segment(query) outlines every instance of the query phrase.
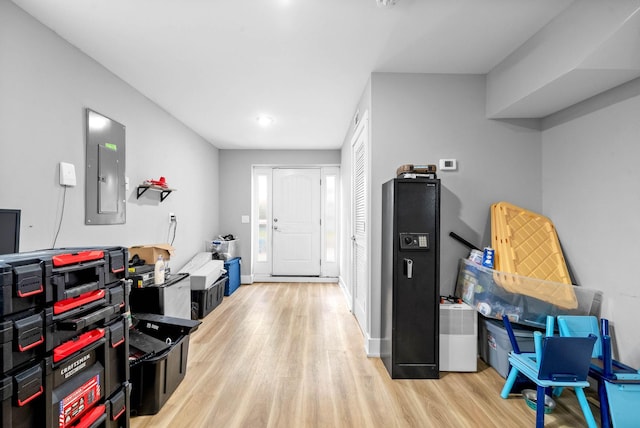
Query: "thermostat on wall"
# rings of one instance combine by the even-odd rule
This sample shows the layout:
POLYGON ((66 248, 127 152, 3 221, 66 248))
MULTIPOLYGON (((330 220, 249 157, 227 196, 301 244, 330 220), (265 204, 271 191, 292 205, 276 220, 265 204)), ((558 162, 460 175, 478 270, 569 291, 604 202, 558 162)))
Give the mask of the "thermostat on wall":
POLYGON ((455 159, 440 159, 439 162, 439 169, 442 170, 457 170, 457 160, 455 159))

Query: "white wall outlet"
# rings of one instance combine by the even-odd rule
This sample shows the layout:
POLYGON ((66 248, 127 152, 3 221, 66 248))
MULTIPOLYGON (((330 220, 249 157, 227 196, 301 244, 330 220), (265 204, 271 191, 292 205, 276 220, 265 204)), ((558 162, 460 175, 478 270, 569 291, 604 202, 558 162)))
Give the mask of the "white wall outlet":
POLYGON ((172 223, 176 221, 177 219, 175 213, 171 212, 169 214, 169 222, 172 223))
POLYGON ((73 164, 64 162, 60 162, 59 166, 60 180, 60 186, 76 186, 76 179, 75 168, 73 164))
POLYGON ((439 169, 444 171, 449 170, 454 171, 452 170, 457 170, 457 160, 455 159, 440 159, 439 162, 439 169))
POLYGON ((241 218, 241 222, 242 224, 246 224, 250 223, 250 216, 248 215, 242 215, 241 218))

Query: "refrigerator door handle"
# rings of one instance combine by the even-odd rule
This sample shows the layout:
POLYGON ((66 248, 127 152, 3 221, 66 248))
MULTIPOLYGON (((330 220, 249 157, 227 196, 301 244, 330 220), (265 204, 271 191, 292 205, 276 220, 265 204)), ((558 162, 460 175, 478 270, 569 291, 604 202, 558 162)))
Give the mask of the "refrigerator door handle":
POLYGON ((407 276, 408 279, 412 279, 413 264, 413 260, 411 259, 405 258, 404 260, 405 268, 405 272, 407 276))

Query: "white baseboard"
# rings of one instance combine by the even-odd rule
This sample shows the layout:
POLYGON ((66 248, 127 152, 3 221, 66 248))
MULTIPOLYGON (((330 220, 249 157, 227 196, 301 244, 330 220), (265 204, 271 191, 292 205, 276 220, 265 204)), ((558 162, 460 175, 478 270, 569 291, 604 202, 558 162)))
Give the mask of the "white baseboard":
POLYGON ((372 338, 367 335, 367 337, 365 340, 365 350, 367 357, 380 357, 381 353, 381 338, 372 338))
POLYGON ((349 310, 350 311, 352 312, 352 297, 343 278, 344 277, 339 277, 338 280, 339 285, 345 297, 345 300, 349 310))
POLYGON ((254 275, 241 275, 240 280, 241 278, 241 284, 252 284, 254 281, 254 275))

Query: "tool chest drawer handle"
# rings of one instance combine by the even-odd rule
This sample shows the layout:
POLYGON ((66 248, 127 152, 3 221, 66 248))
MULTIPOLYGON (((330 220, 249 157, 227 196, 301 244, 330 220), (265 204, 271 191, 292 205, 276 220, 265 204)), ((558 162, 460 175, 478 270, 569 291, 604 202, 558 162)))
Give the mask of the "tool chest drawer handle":
POLYGON ((67 299, 54 303, 53 311, 56 315, 70 310, 94 301, 101 299, 105 297, 105 289, 100 289, 83 294, 75 298, 71 298, 67 299))
POLYGON ((18 344, 18 350, 21 352, 23 352, 31 349, 43 343, 44 341, 44 337, 41 335, 39 340, 38 340, 33 343, 26 346, 22 346, 21 344, 18 344))
POLYGON ((111 404, 109 414, 110 412, 110 420, 115 421, 123 415, 126 410, 126 401, 125 390, 123 389, 114 394, 109 400, 110 404, 111 404))
POLYGON ((63 360, 77 351, 99 340, 104 337, 105 333, 104 329, 98 328, 99 329, 92 330, 77 337, 77 338, 64 343, 53 350, 53 361, 56 362, 63 360))
POLYGON ((88 282, 84 284, 70 288, 65 289, 63 292, 64 300, 78 297, 91 291, 94 291, 103 288, 102 281, 95 281, 93 282, 88 282))
POLYGON ((111 346, 112 348, 116 348, 117 347, 125 342, 125 338, 123 336, 123 338, 116 342, 117 343, 112 343, 111 346))
POLYGON ((28 403, 42 394, 44 390, 43 386, 40 386, 38 391, 31 396, 24 400, 17 399, 18 406, 22 407, 28 403))
POLYGON ((126 407, 123 407, 116 415, 112 416, 112 420, 115 421, 122 416, 122 414, 126 411, 126 407))
POLYGON ((105 321, 112 315, 119 311, 119 307, 117 305, 113 305, 101 309, 94 312, 89 315, 82 317, 61 321, 57 325, 60 330, 66 330, 77 331, 100 321, 105 321))
POLYGON ((22 298, 32 296, 43 292, 44 290, 43 286, 41 284, 38 289, 32 291, 26 292, 22 292, 21 290, 17 290, 17 295, 22 298))
POLYGON ((70 253, 57 255, 52 257, 53 265, 55 267, 67 266, 67 265, 102 259, 104 256, 104 252, 97 250, 91 250, 87 251, 83 251, 76 253, 70 253))
POLYGON ((85 415, 80 420, 76 425, 73 425, 73 428, 87 428, 101 426, 102 422, 106 419, 106 409, 105 405, 98 405, 85 415))

